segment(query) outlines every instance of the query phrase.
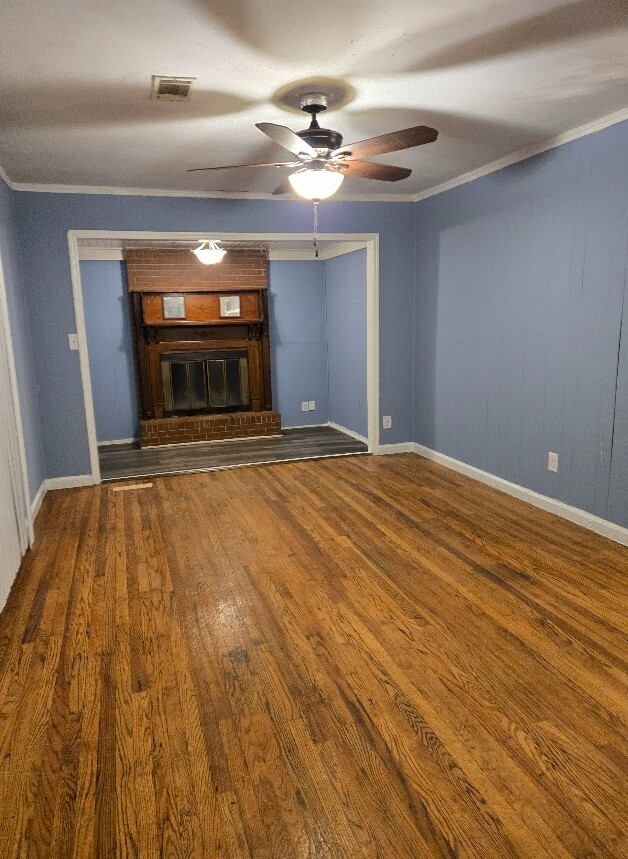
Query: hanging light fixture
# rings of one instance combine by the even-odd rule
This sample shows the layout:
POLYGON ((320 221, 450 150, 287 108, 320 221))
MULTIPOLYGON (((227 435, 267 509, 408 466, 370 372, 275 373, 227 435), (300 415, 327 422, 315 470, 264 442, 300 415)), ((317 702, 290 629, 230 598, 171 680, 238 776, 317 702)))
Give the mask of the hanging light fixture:
POLYGON ((303 168, 289 175, 288 179, 294 191, 300 196, 308 200, 322 200, 330 197, 338 190, 344 179, 342 173, 325 168, 303 168))
POLYGON ((202 264, 207 265, 216 264, 221 262, 227 251, 219 246, 216 241, 207 241, 202 241, 198 248, 192 250, 202 264))

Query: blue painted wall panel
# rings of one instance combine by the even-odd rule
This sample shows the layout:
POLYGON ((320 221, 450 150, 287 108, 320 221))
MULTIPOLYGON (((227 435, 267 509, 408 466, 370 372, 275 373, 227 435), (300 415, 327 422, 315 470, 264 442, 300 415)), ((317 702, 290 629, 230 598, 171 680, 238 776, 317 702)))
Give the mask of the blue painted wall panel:
MULTIPOLYGON (((14 210, 21 248, 26 252, 34 243, 46 249, 46 254, 23 253, 23 267, 33 339, 37 344, 35 360, 42 425, 46 427, 43 441, 47 477, 89 473, 89 458, 78 355, 67 350, 67 334, 75 330, 67 239, 67 229, 116 230, 271 232, 310 232, 312 225, 312 207, 304 202, 58 194, 22 192, 15 195, 14 210)), ((380 236, 380 376, 382 413, 394 415, 394 425, 386 441, 407 441, 412 425, 411 378, 408 368, 412 347, 412 302, 413 290, 414 204, 326 202, 320 206, 320 231, 332 233, 357 232, 378 232, 380 236)))
POLYGON ((628 225, 628 124, 622 123, 416 205, 416 278, 414 360, 414 437, 417 442, 514 482, 625 525, 627 506, 626 480, 617 474, 609 492, 613 432, 618 472, 628 428, 620 407, 614 424, 617 361, 625 284, 628 225), (546 471, 549 450, 560 454, 559 475, 546 471))
POLYGON ((325 324, 325 292, 324 263, 320 261, 271 261, 269 267, 269 304, 273 402, 276 409, 281 413, 283 427, 322 424, 328 422, 327 352, 325 324), (316 411, 301 412, 301 402, 316 401, 316 411))
POLYGON ((366 297, 366 250, 360 250, 330 259, 325 264, 325 280, 329 393, 329 420, 368 438, 367 382, 366 297))
POLYGON ((130 306, 125 263, 118 261, 84 261, 80 264, 84 308, 97 434, 98 442, 122 440, 139 437, 138 399, 133 350, 130 306))
POLYGON ((609 496, 608 519, 628 528, 628 284, 627 282, 624 300, 624 311, 618 364, 617 387, 615 406, 615 416, 612 451, 609 496))
POLYGON ((22 274, 21 262, 13 214, 13 202, 15 195, 0 178, 0 257, 2 264, 14 352, 27 464, 30 500, 33 500, 45 477, 40 420, 36 393, 35 368, 29 321, 29 311, 22 274))

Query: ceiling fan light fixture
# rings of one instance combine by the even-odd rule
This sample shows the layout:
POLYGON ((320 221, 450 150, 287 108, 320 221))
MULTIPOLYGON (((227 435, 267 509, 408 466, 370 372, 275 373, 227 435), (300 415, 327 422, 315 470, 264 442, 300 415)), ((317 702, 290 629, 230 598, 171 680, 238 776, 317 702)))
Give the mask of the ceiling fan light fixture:
POLYGON ((303 198, 309 200, 322 200, 330 197, 337 192, 344 178, 342 173, 324 168, 304 168, 291 174, 288 179, 294 191, 303 198))
POLYGON ((224 257, 227 251, 219 246, 216 241, 203 241, 197 248, 192 250, 202 264, 207 265, 220 263, 224 257))

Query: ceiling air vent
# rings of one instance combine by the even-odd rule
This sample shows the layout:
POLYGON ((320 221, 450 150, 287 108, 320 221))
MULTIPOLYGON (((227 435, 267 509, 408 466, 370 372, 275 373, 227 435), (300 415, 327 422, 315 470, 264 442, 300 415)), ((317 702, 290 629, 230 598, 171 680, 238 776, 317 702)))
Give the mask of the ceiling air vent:
POLYGON ((188 101, 196 82, 196 78, 184 77, 171 77, 154 75, 152 79, 152 98, 157 100, 178 101, 188 101))

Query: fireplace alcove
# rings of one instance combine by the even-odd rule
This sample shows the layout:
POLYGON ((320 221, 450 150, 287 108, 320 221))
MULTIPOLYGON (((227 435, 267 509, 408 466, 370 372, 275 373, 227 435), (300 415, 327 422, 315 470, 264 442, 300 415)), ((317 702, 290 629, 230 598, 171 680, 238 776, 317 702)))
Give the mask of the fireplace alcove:
POLYGON ((280 417, 272 408, 267 290, 267 252, 257 249, 237 249, 229 251, 223 262, 215 266, 203 266, 189 250, 133 249, 126 252, 129 291, 131 295, 134 341, 140 405, 140 439, 143 446, 281 434, 280 417))

